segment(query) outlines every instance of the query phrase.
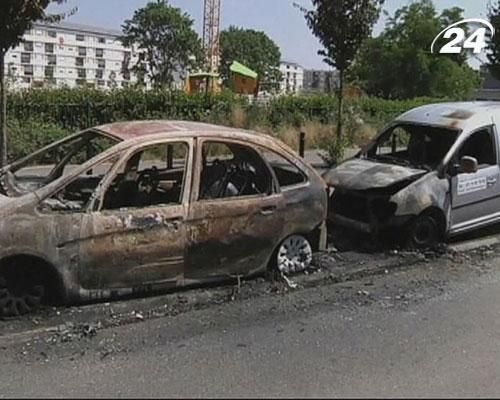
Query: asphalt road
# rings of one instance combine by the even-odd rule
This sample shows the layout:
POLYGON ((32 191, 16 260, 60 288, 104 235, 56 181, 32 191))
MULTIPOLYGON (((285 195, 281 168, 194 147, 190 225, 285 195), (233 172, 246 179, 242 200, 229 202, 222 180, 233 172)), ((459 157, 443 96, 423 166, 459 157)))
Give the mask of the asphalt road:
POLYGON ((429 261, 380 276, 363 278, 358 281, 322 285, 285 293, 235 301, 213 307, 101 330, 93 337, 65 343, 23 343, 0 346, 0 396, 88 397, 135 396, 139 397, 262 396, 329 396, 476 397, 499 396, 500 390, 500 251, 488 250, 482 253, 457 259, 445 257, 429 261))

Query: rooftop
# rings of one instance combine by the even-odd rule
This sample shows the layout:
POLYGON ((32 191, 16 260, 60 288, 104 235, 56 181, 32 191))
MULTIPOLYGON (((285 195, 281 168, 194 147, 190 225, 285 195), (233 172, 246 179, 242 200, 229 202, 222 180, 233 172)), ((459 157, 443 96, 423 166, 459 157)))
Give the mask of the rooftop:
POLYGON ((69 22, 65 21, 62 21, 58 23, 42 23, 38 22, 34 24, 35 27, 39 27, 50 28, 61 30, 76 32, 81 32, 93 34, 112 36, 114 37, 123 35, 120 30, 110 29, 69 22))

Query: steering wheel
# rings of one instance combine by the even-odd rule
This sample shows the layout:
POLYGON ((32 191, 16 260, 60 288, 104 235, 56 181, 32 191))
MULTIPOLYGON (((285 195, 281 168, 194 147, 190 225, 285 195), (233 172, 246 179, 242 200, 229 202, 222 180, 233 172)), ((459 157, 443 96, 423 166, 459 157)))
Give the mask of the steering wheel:
POLYGON ((160 176, 157 167, 153 166, 152 168, 142 171, 139 175, 137 179, 138 192, 143 192, 150 193, 156 190, 160 182, 160 176))

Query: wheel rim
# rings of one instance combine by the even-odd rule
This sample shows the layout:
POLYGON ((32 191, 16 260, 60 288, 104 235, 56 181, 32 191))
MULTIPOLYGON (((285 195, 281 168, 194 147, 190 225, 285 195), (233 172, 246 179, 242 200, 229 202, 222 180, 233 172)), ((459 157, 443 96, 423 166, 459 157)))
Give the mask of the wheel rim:
POLYGON ((312 261, 312 249, 310 244, 307 239, 299 235, 294 235, 286 239, 281 245, 278 252, 278 258, 277 260, 278 270, 286 274, 302 271, 308 268, 312 261))
POLYGON ((10 270, 0 277, 0 315, 7 316, 16 316, 25 314, 31 312, 39 306, 45 293, 45 289, 38 278, 37 280, 34 274, 27 272, 22 273, 10 270))
POLYGON ((437 239, 436 225, 433 220, 429 219, 425 219, 418 223, 415 227, 413 234, 413 239, 415 243, 420 246, 430 245, 434 243, 437 239))

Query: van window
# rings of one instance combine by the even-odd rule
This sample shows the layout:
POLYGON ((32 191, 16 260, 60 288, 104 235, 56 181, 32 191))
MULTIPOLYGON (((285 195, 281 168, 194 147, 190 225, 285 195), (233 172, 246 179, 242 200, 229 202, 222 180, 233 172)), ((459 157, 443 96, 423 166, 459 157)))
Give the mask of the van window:
POLYGON ((479 168, 483 168, 489 166, 497 164, 497 157, 494 144, 493 133, 490 127, 487 127, 472 134, 464 143, 461 147, 458 154, 458 160, 465 156, 468 156, 476 158, 478 162, 479 168))

